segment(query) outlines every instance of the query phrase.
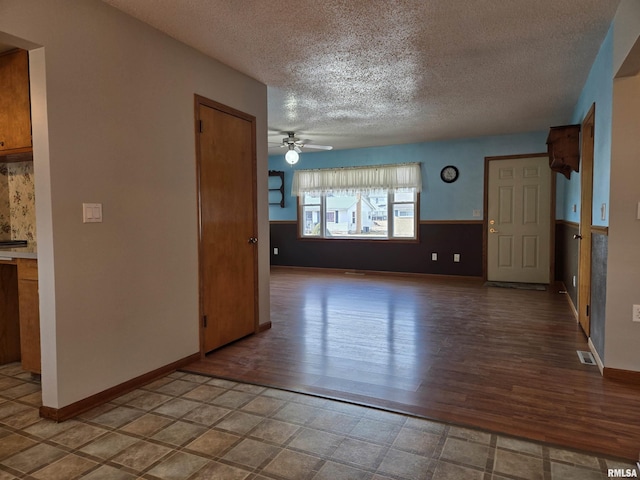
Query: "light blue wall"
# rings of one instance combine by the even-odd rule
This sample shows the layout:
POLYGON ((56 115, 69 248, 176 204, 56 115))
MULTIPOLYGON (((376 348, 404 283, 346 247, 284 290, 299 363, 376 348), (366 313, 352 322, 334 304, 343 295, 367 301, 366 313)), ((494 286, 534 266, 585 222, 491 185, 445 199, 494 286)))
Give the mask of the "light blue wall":
MULTIPOLYGON (((593 225, 608 226, 610 183, 611 141, 613 94, 613 25, 604 40, 598 53, 574 111, 571 124, 581 124, 591 107, 595 102, 594 174, 593 179, 593 225), (607 214, 604 221, 601 217, 601 206, 604 202, 607 207, 607 214)), ((557 193, 557 218, 578 223, 580 219, 580 173, 572 172, 570 181, 558 174, 557 193), (574 203, 577 207, 576 212, 572 212, 574 203)))
POLYGON ((547 131, 512 135, 497 136, 424 143, 321 152, 305 152, 301 154, 299 163, 292 167, 284 162, 284 155, 274 155, 269 157, 269 170, 281 170, 285 172, 285 208, 269 206, 270 220, 296 220, 296 197, 290 196, 293 173, 295 169, 314 169, 411 162, 422 162, 423 190, 421 197, 420 220, 482 220, 483 211, 484 158, 488 156, 514 155, 546 152, 547 131), (440 170, 447 165, 454 165, 459 168, 460 175, 458 180, 451 184, 446 184, 440 180, 440 170), (480 217, 473 217, 473 210, 480 210, 480 217))

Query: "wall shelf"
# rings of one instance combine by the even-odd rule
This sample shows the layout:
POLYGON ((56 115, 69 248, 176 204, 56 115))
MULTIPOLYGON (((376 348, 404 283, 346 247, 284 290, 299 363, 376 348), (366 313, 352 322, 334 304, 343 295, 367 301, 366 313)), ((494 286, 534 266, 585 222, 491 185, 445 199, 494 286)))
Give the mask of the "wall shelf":
POLYGON ((284 199, 284 171, 269 170, 269 185, 268 183, 269 204, 274 206, 278 205, 282 208, 286 207, 285 206, 284 199))
POLYGON ((580 125, 567 125, 565 126, 551 127, 547 140, 550 168, 554 171, 563 174, 568 180, 572 171, 579 172, 580 150, 580 125))

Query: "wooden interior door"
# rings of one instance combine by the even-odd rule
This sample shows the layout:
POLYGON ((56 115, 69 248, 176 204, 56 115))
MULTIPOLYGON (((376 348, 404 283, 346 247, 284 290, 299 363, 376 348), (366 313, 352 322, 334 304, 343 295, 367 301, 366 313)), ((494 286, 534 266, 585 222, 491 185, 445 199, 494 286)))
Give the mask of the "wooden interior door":
POLYGON ((487 280, 494 281, 532 283, 550 283, 551 244, 552 188, 551 173, 546 155, 531 155, 533 156, 497 157, 487 159, 486 203, 487 221, 486 249, 487 253, 487 280))
POLYGON ((199 254, 200 272, 200 301, 202 318, 201 337, 203 354, 257 331, 258 323, 258 310, 256 180, 255 118, 251 116, 200 97, 196 97, 196 113, 200 234, 199 254))
POLYGON ((594 107, 592 107, 583 122, 581 129, 582 134, 581 157, 581 198, 580 229, 577 238, 580 242, 579 246, 578 285, 578 320, 586 335, 590 336, 590 318, 591 284, 592 222, 593 173, 594 141, 594 107))

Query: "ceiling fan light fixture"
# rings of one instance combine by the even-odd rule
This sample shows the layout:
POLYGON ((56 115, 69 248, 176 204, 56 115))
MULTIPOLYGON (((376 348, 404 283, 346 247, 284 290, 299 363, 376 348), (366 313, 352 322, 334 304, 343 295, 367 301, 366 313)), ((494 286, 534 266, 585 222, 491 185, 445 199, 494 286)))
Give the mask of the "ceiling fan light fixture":
POLYGON ((293 165, 297 163, 299 159, 299 153, 294 149, 293 145, 290 145, 288 150, 285 155, 285 161, 291 165, 293 165))

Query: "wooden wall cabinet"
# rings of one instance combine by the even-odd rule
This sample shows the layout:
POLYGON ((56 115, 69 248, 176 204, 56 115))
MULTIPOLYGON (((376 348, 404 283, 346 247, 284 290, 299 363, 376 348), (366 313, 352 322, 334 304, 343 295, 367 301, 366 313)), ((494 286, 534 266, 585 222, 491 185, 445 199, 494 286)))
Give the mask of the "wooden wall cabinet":
POLYGON ((285 207, 284 194, 284 171, 268 170, 269 180, 269 205, 277 205, 283 208, 285 207))
POLYGON ((17 259, 18 292, 18 296, 20 323, 20 347, 21 352, 22 368, 27 371, 34 373, 41 373, 40 330, 39 307, 38 279, 37 260, 33 259, 17 259))
POLYGON ((562 173, 568 180, 572 171, 579 172, 580 150, 580 124, 576 125, 571 125, 551 127, 547 140, 550 167, 554 172, 562 173))
POLYGON ((0 365, 18 361, 21 357, 21 351, 19 325, 18 292, 18 287, 16 266, 10 261, 4 261, 0 260, 0 365))
POLYGON ((23 50, 14 50, 0 55, 0 157, 7 155, 26 153, 32 151, 31 121, 29 77, 28 51, 23 50))

